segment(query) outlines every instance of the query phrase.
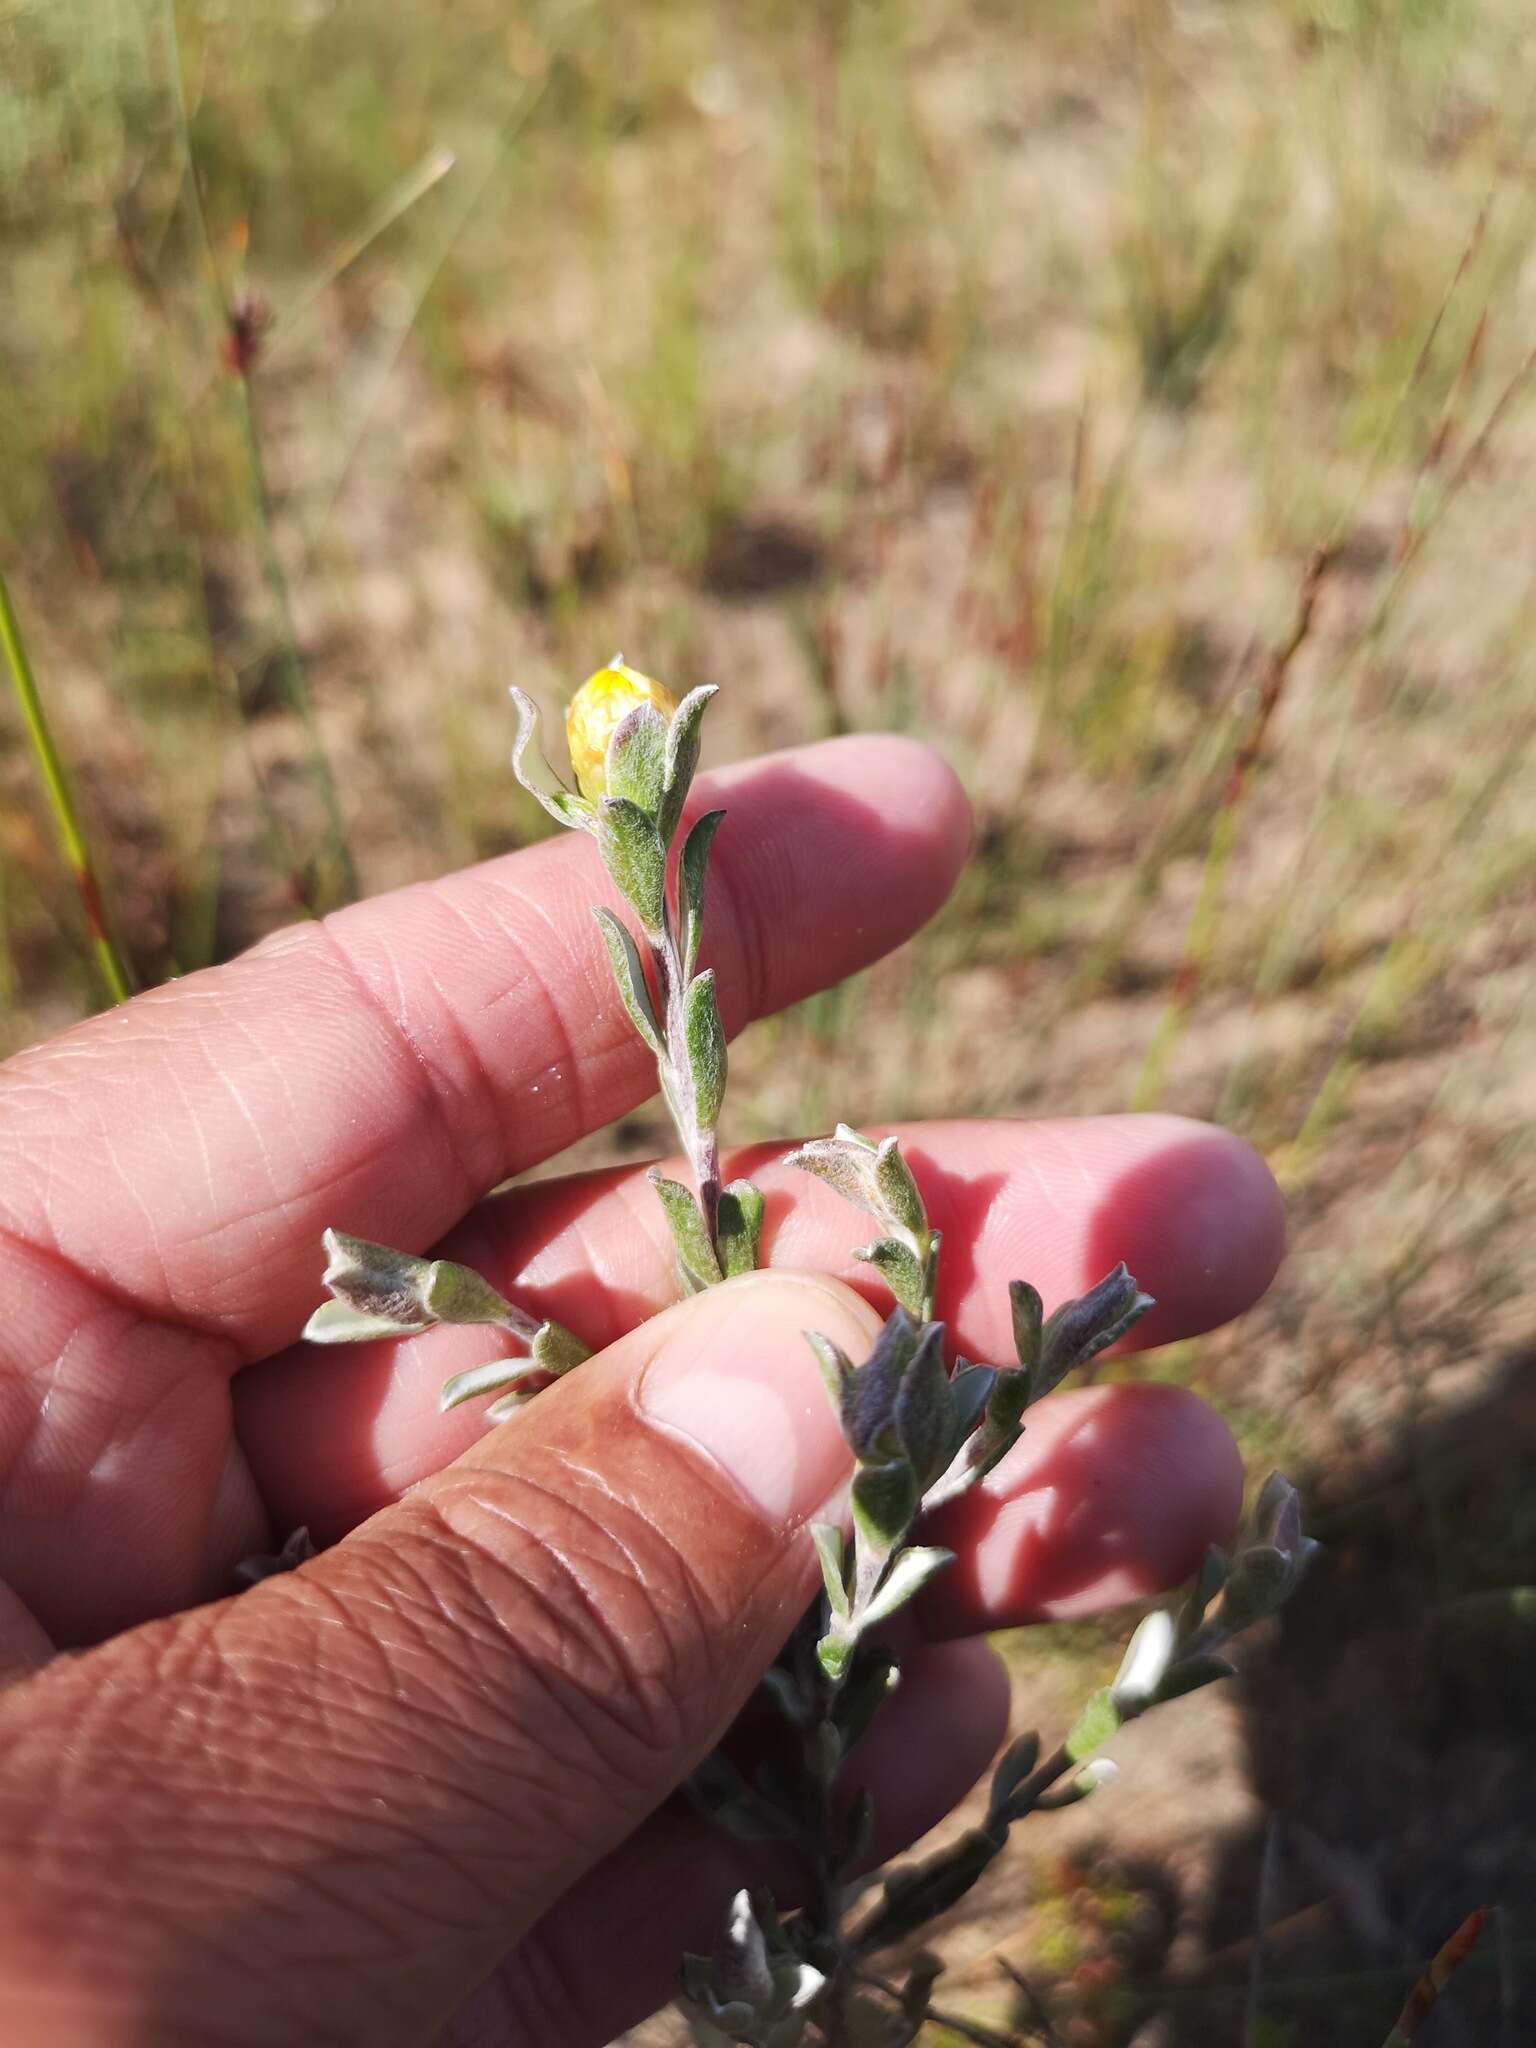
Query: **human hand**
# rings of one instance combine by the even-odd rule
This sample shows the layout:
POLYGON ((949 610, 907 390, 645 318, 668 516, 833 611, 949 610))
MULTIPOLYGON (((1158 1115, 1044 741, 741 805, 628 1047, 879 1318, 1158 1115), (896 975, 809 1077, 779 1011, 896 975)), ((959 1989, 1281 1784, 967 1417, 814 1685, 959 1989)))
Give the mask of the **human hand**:
MULTIPOLYGON (((478 1193, 630 1109, 653 1085, 649 1059, 620 1011, 586 904, 611 899, 591 845, 575 834, 438 883, 358 906, 64 1034, 0 1071, 0 1661, 12 1681, 0 1695, 0 2039, 93 2043, 425 2043, 598 2044, 666 1995, 682 1948, 707 1946, 744 1853, 662 1802, 738 1712, 818 1580, 802 1527, 846 1477, 845 1450, 800 1330, 814 1324, 859 1357, 877 1327, 838 1198, 757 1158, 745 1163, 770 1198, 764 1247, 774 1267, 672 1308, 672 1246, 638 1173, 586 1175, 479 1202, 478 1193), (320 1354, 293 1344, 316 1295, 325 1224, 416 1250, 437 1243, 605 1350, 497 1431, 435 1408, 443 1377, 486 1356, 483 1330, 320 1354), (233 1563, 305 1523, 335 1547, 304 1568, 222 1601, 233 1563)), ((1003 1732, 1007 1690, 978 1630, 1112 1604, 1177 1582, 1237 1518, 1242 1475, 1224 1426, 1178 1389, 1138 1385, 1054 1395, 1005 1464, 944 1518, 957 1561, 922 1604, 927 1639, 852 1765, 875 1788, 884 1854, 932 1823, 982 1771, 1003 1732)), ((949 1247, 939 1309, 967 1356, 1004 1356, 1009 1276, 1063 1298, 1123 1256, 1159 1303, 1133 1341, 1164 1342, 1223 1321, 1263 1291, 1280 1253, 1279 1199, 1256 1157, 1221 1133, 1163 1117, 941 1126, 912 1130, 904 1147, 949 1247)), ((857 739, 804 750, 715 777, 703 800, 727 803, 708 938, 728 1025, 776 1008, 873 960, 938 907, 966 854, 964 801, 934 757, 904 741, 857 739)))

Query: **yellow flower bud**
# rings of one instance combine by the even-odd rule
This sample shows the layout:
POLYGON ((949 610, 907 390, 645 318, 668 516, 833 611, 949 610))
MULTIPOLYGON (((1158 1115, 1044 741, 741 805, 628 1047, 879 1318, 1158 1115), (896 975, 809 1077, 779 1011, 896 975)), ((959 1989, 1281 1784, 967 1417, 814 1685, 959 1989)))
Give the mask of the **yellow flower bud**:
POLYGON ((570 758, 580 792, 594 803, 605 794, 607 748, 612 735, 627 715, 643 704, 650 704, 667 720, 677 709, 676 699, 662 685, 616 660, 587 679, 570 702, 566 721, 570 758))

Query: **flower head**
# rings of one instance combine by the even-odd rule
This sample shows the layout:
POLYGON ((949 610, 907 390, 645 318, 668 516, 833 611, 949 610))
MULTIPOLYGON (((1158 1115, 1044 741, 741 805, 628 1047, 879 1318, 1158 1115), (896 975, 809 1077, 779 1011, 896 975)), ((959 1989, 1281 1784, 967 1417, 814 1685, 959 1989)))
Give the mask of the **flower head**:
POLYGON ((632 711, 647 703, 668 721, 677 709, 677 701, 668 690, 654 680, 624 665, 620 656, 587 679, 569 703, 566 720, 570 757, 580 792, 593 803, 605 795, 607 746, 615 730, 632 711))

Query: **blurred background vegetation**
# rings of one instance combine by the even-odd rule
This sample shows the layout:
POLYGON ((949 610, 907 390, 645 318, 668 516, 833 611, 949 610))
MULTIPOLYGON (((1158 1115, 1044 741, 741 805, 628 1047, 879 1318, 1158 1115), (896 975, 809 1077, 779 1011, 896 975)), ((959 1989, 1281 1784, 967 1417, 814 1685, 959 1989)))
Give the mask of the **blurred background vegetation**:
MULTIPOLYGON (((1295 1251, 1281 1284, 1243 1327, 1151 1362, 1218 1399, 1252 1455, 1308 1477, 1331 1564, 1230 1702, 1191 1702, 1180 1743, 1144 1753, 1134 1794, 1020 1853, 945 1935, 950 2006, 1025 2027, 1000 1956, 1049 1994, 1064 2044, 1376 2042, 1419 1963, 1475 1904, 1503 1909, 1431 2038, 1516 2045, 1536 2035, 1532 1820, 1532 1120, 1536 1091, 1529 956, 1536 925, 1535 49, 1522 0, 642 0, 458 0, 0 0, 0 556, 120 949, 145 983, 223 958, 287 919, 520 844, 543 828, 507 771, 511 679, 551 705, 616 648, 676 686, 718 680, 714 759, 865 726, 920 732, 955 763, 978 810, 976 859, 947 913, 898 959, 748 1035, 733 1092, 733 1138, 908 1115, 1168 1108, 1220 1119, 1264 1149, 1291 1197, 1295 1251)), ((99 965, 14 699, 0 692, 0 1052, 68 1023, 104 998, 99 965)), ((1117 1628, 1060 1631, 1019 1676, 1030 1709, 1112 1657, 1117 1628)), ((647 1112, 617 1142, 659 1141, 647 1112)))

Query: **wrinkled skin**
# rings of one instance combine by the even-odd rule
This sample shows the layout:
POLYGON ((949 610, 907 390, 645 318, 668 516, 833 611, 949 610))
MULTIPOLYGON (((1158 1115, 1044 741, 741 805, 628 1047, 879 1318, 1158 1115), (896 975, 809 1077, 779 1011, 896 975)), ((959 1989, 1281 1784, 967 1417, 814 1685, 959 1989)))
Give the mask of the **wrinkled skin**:
MULTIPOLYGON (((674 1308, 670 1253, 650 1192, 633 1172, 542 1182, 489 1202, 481 1193, 634 1107, 654 1080, 615 998, 587 905, 611 898, 589 842, 574 835, 297 930, 35 1047, 0 1072, 0 2039, 89 2043, 598 2044, 666 1996, 680 1948, 706 1944, 743 1863, 667 1795, 740 1709, 816 1580, 802 1525, 846 1477, 845 1455, 799 1332, 813 1325, 859 1356, 877 1323, 878 1288, 846 1260, 862 1219, 767 1150, 743 1162, 770 1194, 764 1273, 674 1308), (326 1224, 413 1250, 444 1249, 605 1349, 501 1430, 434 1407, 439 1382, 494 1349, 474 1330, 323 1354, 294 1343, 316 1298, 326 1224), (314 1563, 231 1600, 230 1567, 305 1522, 328 1547, 314 1563)), ((981 1773, 1005 1729, 1006 1687, 979 1631, 1118 1603, 1176 1583, 1237 1518, 1242 1478, 1224 1425, 1176 1388, 1115 1385, 1053 1396, 988 1484, 943 1517, 958 1562, 924 1597, 901 1691, 857 1756, 888 1853, 936 1819, 981 1773)), ((1007 1356, 1009 1277, 1031 1277, 1052 1305, 1124 1258, 1159 1303, 1132 1341, 1168 1342, 1238 1314, 1265 1288, 1282 1249, 1278 1196, 1257 1158, 1221 1133, 1165 1117, 915 1127, 905 1147, 947 1244, 940 1310, 967 1356, 1007 1356)), ((726 802, 705 942, 732 1030, 850 972, 902 941, 945 897, 968 849, 965 803, 942 764, 910 742, 861 738, 803 750, 713 778, 694 808, 726 802)))

